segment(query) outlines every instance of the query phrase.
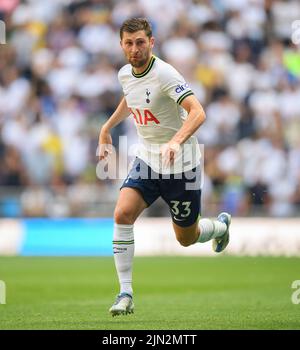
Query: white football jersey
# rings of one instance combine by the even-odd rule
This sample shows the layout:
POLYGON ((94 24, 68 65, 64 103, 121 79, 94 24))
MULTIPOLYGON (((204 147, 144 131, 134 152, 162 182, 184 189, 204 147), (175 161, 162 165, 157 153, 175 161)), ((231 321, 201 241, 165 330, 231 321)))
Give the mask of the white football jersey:
POLYGON ((142 74, 135 74, 130 64, 123 66, 118 73, 118 78, 122 86, 127 105, 131 113, 130 117, 135 123, 140 142, 137 156, 147 163, 155 172, 166 174, 169 173, 181 173, 192 169, 199 165, 201 156, 198 143, 196 137, 192 136, 183 144, 174 161, 174 165, 168 168, 163 168, 160 152, 161 145, 170 141, 182 125, 187 116, 187 112, 180 105, 185 98, 193 93, 184 79, 177 71, 174 67, 155 56, 152 56, 147 68, 142 74))

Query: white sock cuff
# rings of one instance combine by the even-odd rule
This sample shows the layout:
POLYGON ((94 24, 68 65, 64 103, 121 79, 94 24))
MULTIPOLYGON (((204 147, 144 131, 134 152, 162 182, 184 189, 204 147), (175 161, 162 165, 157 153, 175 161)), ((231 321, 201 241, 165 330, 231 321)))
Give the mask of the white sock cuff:
POLYGON ((134 230, 133 232, 134 225, 116 224, 115 222, 114 224, 113 241, 130 241, 134 240, 134 230))
POLYGON ((214 231, 214 225, 213 221, 207 218, 204 218, 199 220, 200 234, 199 239, 198 237, 198 242, 203 243, 211 239, 214 231))

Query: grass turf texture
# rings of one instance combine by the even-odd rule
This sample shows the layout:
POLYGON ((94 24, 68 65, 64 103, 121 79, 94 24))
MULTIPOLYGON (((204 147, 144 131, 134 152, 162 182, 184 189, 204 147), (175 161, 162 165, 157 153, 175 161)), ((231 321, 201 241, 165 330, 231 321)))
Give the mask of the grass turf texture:
POLYGON ((0 329, 105 329, 109 330, 120 329, 142 329, 146 330, 157 329, 200 329, 300 329, 300 305, 291 303, 291 296, 294 291, 291 287, 292 281, 300 279, 300 258, 246 257, 234 257, 220 256, 215 258, 175 257, 161 257, 135 258, 134 264, 135 314, 112 318, 108 312, 118 290, 118 285, 112 258, 92 258, 0 257, 0 279, 6 282, 6 304, 0 305, 0 329))

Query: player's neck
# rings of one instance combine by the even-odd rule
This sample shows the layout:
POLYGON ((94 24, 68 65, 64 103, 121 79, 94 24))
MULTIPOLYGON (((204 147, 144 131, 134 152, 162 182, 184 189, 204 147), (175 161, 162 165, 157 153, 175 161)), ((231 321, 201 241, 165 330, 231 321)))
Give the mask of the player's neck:
POLYGON ((136 74, 140 74, 144 72, 147 68, 148 67, 150 62, 153 55, 152 52, 149 56, 149 57, 147 61, 143 66, 139 67, 132 67, 134 73, 136 74))

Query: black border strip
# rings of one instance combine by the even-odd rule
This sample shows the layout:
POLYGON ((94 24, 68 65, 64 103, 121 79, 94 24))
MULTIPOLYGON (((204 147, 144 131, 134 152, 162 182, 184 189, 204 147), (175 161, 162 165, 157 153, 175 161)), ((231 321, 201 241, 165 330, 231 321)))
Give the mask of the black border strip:
POLYGON ((156 58, 155 56, 152 56, 148 65, 144 72, 137 74, 136 72, 135 74, 132 68, 132 75, 137 78, 139 78, 143 77, 148 74, 152 67, 156 58))
POLYGON ((189 96, 194 95, 194 94, 193 92, 189 90, 190 91, 188 91, 178 98, 177 103, 180 105, 185 98, 189 96))

